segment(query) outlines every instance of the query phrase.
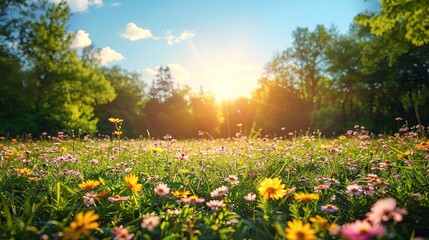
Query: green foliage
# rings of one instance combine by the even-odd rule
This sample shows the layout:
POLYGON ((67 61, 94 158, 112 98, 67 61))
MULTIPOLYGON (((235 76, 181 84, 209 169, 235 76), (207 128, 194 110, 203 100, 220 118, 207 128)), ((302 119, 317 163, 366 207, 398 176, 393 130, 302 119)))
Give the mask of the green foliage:
POLYGON ((102 69, 101 73, 112 86, 115 90, 116 96, 114 100, 108 103, 96 106, 95 111, 96 117, 101 120, 97 123, 97 128, 99 132, 107 134, 115 130, 111 126, 107 119, 114 116, 123 119, 126 123, 122 129, 125 135, 129 137, 137 138, 144 133, 144 129, 141 123, 143 122, 143 108, 147 97, 145 94, 145 85, 137 73, 130 73, 117 67, 113 67, 110 69, 106 68, 102 69))
POLYGON ((397 28, 402 28, 403 32, 402 37, 416 46, 422 46, 429 43, 429 3, 424 0, 416 0, 412 1, 406 0, 380 0, 380 11, 377 13, 368 15, 362 14, 358 15, 355 19, 356 22, 364 26, 369 26, 373 35, 382 35, 390 32, 397 28))
MULTIPOLYGON (((66 3, 54 4, 43 1, 33 3, 29 6, 22 9, 22 13, 12 20, 16 29, 9 34, 8 39, 17 43, 18 55, 23 67, 18 71, 22 74, 15 74, 12 80, 17 88, 7 94, 25 95, 23 101, 17 101, 18 107, 18 113, 25 111, 34 118, 19 123, 33 122, 36 127, 27 129, 36 132, 67 129, 80 129, 85 132, 95 132, 97 120, 94 115, 94 107, 99 104, 107 103, 114 98, 114 90, 110 84, 95 66, 89 61, 80 60, 74 50, 70 49, 70 45, 73 35, 67 33, 66 25, 70 15, 66 3)), ((19 133, 20 129, 7 128, 3 131, 19 133)), ((7 89, 2 89, 2 92, 7 92, 7 89)))

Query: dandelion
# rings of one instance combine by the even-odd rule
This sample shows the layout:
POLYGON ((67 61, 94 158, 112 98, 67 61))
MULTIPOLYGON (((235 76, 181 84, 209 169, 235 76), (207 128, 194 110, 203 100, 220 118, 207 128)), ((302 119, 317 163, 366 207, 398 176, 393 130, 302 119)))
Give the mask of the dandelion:
POLYGON ((134 235, 129 233, 127 228, 123 228, 122 224, 120 227, 117 227, 115 226, 113 231, 112 232, 113 236, 114 234, 113 240, 129 240, 133 239, 134 235))
POLYGON ((397 207, 397 203, 395 199, 393 198, 389 198, 385 199, 381 199, 376 202, 371 209, 371 212, 367 213, 366 215, 371 222, 375 224, 377 224, 383 221, 385 222, 391 219, 393 219, 397 222, 399 222, 403 220, 403 215, 404 215, 408 214, 407 210, 400 208, 397 207))
POLYGON ((304 202, 315 201, 319 200, 319 195, 315 193, 295 193, 294 195, 294 199, 300 202, 304 202))
POLYGON ((224 203, 224 201, 222 200, 212 200, 208 202, 205 204, 208 206, 213 210, 216 210, 222 207, 224 203))
POLYGON ((363 221, 357 220, 356 222, 344 224, 342 228, 342 235, 346 238, 352 240, 364 240, 371 239, 375 237, 381 237, 385 235, 386 231, 382 225, 377 224, 373 225, 367 221, 363 221))
POLYGON ((88 180, 86 181, 81 182, 83 183, 78 184, 78 187, 83 190, 93 189, 94 188, 100 185, 100 181, 96 180, 88 180))
POLYGON ((63 238, 67 240, 67 239, 78 240, 81 235, 90 236, 90 234, 89 230, 95 229, 99 227, 99 223, 95 220, 99 220, 99 215, 94 212, 96 211, 92 210, 85 213, 84 212, 80 212, 76 215, 75 220, 70 223, 70 225, 63 230, 63 238))
POLYGON ((229 175, 228 177, 223 180, 227 182, 228 182, 233 185, 237 185, 239 182, 238 177, 235 175, 229 175))
POLYGON ((260 184, 258 190, 261 196, 266 200, 271 198, 272 199, 276 200, 281 198, 285 196, 286 192, 285 188, 285 184, 281 184, 281 182, 280 178, 265 178, 260 184))
POLYGON ((217 188, 212 192, 210 193, 211 197, 222 197, 226 196, 227 192, 228 192, 229 188, 225 186, 222 186, 217 188))
POLYGON ((249 193, 245 196, 244 197, 245 200, 250 202, 251 201, 255 201, 256 197, 256 194, 252 193, 249 193))
POLYGON ((286 236, 285 234, 286 239, 291 240, 315 240, 317 239, 316 235, 316 231, 313 229, 309 223, 304 223, 300 220, 294 219, 291 221, 287 221, 286 236))
POLYGON ((329 204, 325 204, 327 205, 321 206, 321 210, 328 213, 335 213, 339 211, 338 207, 334 206, 336 205, 329 204))
POLYGON ((137 193, 137 192, 141 191, 142 187, 142 184, 139 184, 138 181, 138 176, 134 176, 131 172, 129 175, 125 177, 125 181, 127 186, 130 188, 133 193, 137 193))
POLYGON ((162 183, 160 184, 154 189, 155 193, 159 196, 165 196, 169 194, 170 190, 166 184, 162 183))
POLYGON ((147 215, 145 216, 144 216, 142 221, 141 226, 143 229, 147 229, 147 230, 151 231, 157 227, 160 223, 161 218, 159 216, 153 215, 147 215))

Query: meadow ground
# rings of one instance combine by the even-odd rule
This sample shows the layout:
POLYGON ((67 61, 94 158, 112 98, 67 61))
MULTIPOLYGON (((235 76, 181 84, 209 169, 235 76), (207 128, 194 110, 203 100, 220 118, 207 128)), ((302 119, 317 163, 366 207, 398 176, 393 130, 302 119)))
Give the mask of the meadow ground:
POLYGON ((124 140, 119 137, 72 138, 66 134, 51 136, 44 135, 37 139, 2 139, 0 146, 1 155, 0 170, 0 239, 75 239, 91 237, 97 239, 323 239, 414 239, 429 237, 429 142, 427 138, 428 129, 422 126, 405 128, 393 135, 374 135, 357 126, 352 130, 334 139, 322 138, 319 133, 292 133, 277 137, 253 138, 239 136, 231 139, 211 139, 206 133, 194 140, 176 140, 168 135, 162 140, 146 139, 124 140))

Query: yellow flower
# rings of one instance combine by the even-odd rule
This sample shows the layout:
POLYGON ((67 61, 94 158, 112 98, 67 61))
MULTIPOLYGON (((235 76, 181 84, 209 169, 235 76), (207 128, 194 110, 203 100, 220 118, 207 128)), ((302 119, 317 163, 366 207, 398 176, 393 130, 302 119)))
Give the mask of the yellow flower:
POLYGON ((22 175, 29 176, 31 174, 31 170, 27 168, 20 168, 22 169, 17 169, 15 170, 17 174, 22 175))
POLYGON ((67 152, 67 148, 65 147, 61 147, 60 149, 60 153, 63 154, 67 152))
POLYGON ((321 149, 326 150, 332 148, 334 148, 334 145, 330 144, 326 145, 322 145, 321 148, 321 149))
POLYGON ((316 217, 311 217, 310 216, 309 221, 313 223, 313 225, 318 227, 324 229, 328 230, 330 227, 330 223, 324 218, 318 215, 314 216, 316 217))
POLYGON ((130 175, 125 177, 125 180, 127 185, 131 190, 133 193, 137 193, 137 192, 141 191, 142 188, 142 184, 138 184, 138 177, 133 175, 131 172, 130 175))
POLYGON ((92 210, 85 213, 81 212, 77 214, 74 221, 70 223, 69 227, 64 228, 63 233, 63 238, 67 240, 68 239, 77 240, 82 235, 89 236, 90 234, 89 230, 99 228, 99 223, 95 220, 99 219, 99 215, 94 212, 96 211, 92 210))
POLYGON ((26 180, 29 182, 33 182, 38 181, 41 179, 37 177, 30 177, 26 180))
POLYGON ((109 121, 115 124, 118 124, 123 122, 123 119, 117 118, 112 118, 112 117, 108 119, 109 121))
POLYGON ((311 194, 305 193, 295 193, 294 195, 294 199, 299 201, 300 202, 306 202, 314 200, 319 200, 319 195, 315 193, 309 193, 311 194))
POLYGON ((340 140, 345 140, 347 137, 345 135, 341 135, 337 138, 340 140))
POLYGON ((269 178, 265 178, 260 184, 258 190, 261 196, 265 199, 269 199, 269 198, 277 200, 278 199, 282 198, 286 194, 286 190, 284 189, 285 185, 281 184, 281 180, 278 178, 273 178, 275 179, 269 178))
POLYGON ((406 150, 404 153, 398 154, 397 155, 398 158, 401 159, 406 159, 413 154, 410 150, 406 150))
POLYGON ((177 189, 176 191, 175 191, 172 193, 175 197, 180 198, 186 198, 191 195, 191 192, 187 190, 183 192, 178 191, 177 189))
POLYGON ((161 147, 150 147, 150 149, 153 153, 157 154, 155 153, 163 153, 164 151, 165 150, 161 147))
POLYGON ((100 182, 97 180, 89 180, 85 181, 79 184, 78 185, 80 189, 85 190, 94 188, 100 185, 100 182))
POLYGON ((122 133, 122 131, 114 131, 114 134, 117 135, 121 135, 122 133))
POLYGON ((427 149, 429 149, 429 141, 425 142, 421 142, 417 145, 414 147, 418 150, 427 149))
POLYGON ((304 223, 300 220, 295 219, 292 221, 288 221, 287 224, 286 233, 285 238, 289 240, 315 240, 317 239, 316 235, 316 231, 312 228, 310 224, 308 223, 302 224, 304 223))

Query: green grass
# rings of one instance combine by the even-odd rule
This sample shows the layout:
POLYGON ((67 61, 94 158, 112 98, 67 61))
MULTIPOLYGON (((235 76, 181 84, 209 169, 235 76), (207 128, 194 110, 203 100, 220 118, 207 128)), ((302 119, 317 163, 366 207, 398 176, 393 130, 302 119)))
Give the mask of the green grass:
POLYGON ((398 207, 408 210, 403 220, 398 222, 393 219, 381 223, 385 230, 384 239, 406 239, 429 236, 429 195, 429 152, 423 143, 429 143, 424 133, 413 131, 394 136, 373 136, 366 132, 348 136, 344 139, 326 139, 316 135, 290 136, 274 139, 212 139, 171 141, 163 140, 116 140, 111 141, 96 139, 81 140, 65 139, 14 142, 7 140, 1 141, 0 184, 0 239, 36 239, 47 236, 51 239, 62 236, 64 229, 68 227, 78 213, 93 210, 100 216, 97 220, 99 227, 88 231, 92 237, 98 239, 112 239, 114 227, 122 226, 137 239, 283 239, 288 222, 297 219, 310 224, 320 239, 338 239, 345 238, 342 234, 330 235, 327 227, 333 224, 342 225, 364 219, 376 201, 390 197, 396 199, 398 207), (277 199, 264 199, 257 190, 264 179, 279 177, 287 190, 295 188, 294 192, 277 199), (193 194, 206 200, 202 203, 193 204, 180 202, 171 192, 188 190, 193 194), (317 191, 320 199, 307 202, 300 202, 293 198, 296 192, 315 193, 315 188, 326 183, 328 188, 317 191), (347 186, 354 184, 367 187, 370 181, 374 181, 374 192, 353 196, 347 193, 347 186), (129 175, 129 171, 138 177, 138 183, 142 185, 142 190, 133 194, 125 183, 124 177, 129 175), (153 230, 142 228, 141 223, 150 214, 160 217, 160 223, 155 225, 153 230), (94 199, 94 204, 88 206, 83 203, 86 192, 100 193, 109 191, 105 196, 94 199), (99 180, 100 185, 91 190, 82 190, 77 185, 87 180, 99 180), (153 189, 161 183, 165 183, 171 190, 167 196, 158 196, 153 189), (229 188, 225 197, 212 197, 211 192, 224 185, 229 188), (213 199, 224 200, 223 207, 213 211, 206 203, 213 199), (115 195, 128 196, 129 200, 118 203, 110 202, 107 198, 115 195), (320 208, 330 203, 340 210, 336 213, 327 213, 320 208), (328 221, 328 225, 324 226, 313 222, 317 214, 328 221), (224 180, 230 175, 237 175, 239 183, 234 185, 224 180), (257 194, 256 201, 248 201, 243 198, 249 193, 257 194), (23 167, 32 171, 29 175, 18 173, 23 167), (178 215, 168 213, 172 208, 181 211, 178 215), (182 154, 189 158, 186 162, 179 159, 182 154), (94 159, 99 163, 90 163, 94 159))

